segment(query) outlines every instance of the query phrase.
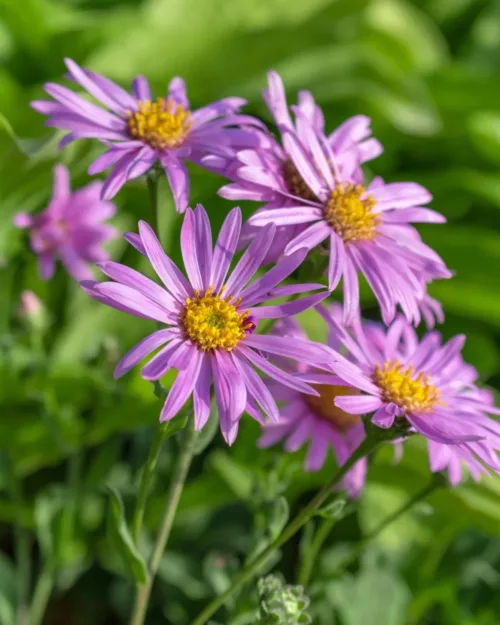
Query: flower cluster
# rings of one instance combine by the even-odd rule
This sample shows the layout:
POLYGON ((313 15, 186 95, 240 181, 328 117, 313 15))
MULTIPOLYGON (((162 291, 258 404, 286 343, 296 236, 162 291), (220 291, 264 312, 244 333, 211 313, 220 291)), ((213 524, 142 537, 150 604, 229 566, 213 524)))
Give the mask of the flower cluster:
MULTIPOLYGON (((144 379, 157 381, 172 369, 178 371, 161 412, 161 421, 172 419, 192 396, 195 429, 202 429, 209 416, 213 386, 222 434, 230 445, 235 440, 244 411, 264 425, 259 445, 264 448, 286 438, 285 449, 293 452, 309 440, 305 470, 319 470, 331 446, 341 466, 365 438, 366 424, 407 433, 419 433, 428 440, 431 471, 449 470, 450 482, 458 483, 464 465, 476 479, 489 468, 499 473, 500 425, 487 415, 499 414, 489 393, 476 387, 477 372, 462 360, 463 335, 444 343, 433 327, 445 319, 440 304, 426 292, 433 280, 451 277, 451 273, 437 253, 423 242, 413 223, 444 223, 444 217, 428 207, 432 195, 415 182, 385 182, 379 176, 367 181, 362 166, 382 153, 381 143, 372 135, 370 118, 357 114, 328 134, 322 112, 309 92, 299 92, 297 105, 288 107, 283 84, 277 72, 270 72, 263 96, 277 131, 275 137, 262 122, 240 111, 246 101, 232 96, 191 111, 183 79, 173 78, 165 96, 154 100, 145 77, 135 77, 130 94, 110 80, 67 60, 69 78, 100 103, 100 107, 65 87, 50 83, 44 87, 52 100, 36 100, 31 106, 48 117, 45 124, 67 131, 61 146, 82 138, 95 138, 107 149, 88 169, 92 175, 113 167, 106 181, 70 194, 67 169, 57 166, 54 196, 48 208, 36 217, 19 213, 15 224, 31 229, 33 250, 39 255, 42 277, 51 277, 57 256, 92 298, 124 312, 155 321, 161 325, 126 354, 115 367, 118 378, 149 356, 141 372, 144 379), (110 226, 101 224, 116 211, 109 201, 128 180, 147 174, 158 162, 168 178, 178 211, 184 214, 180 243, 185 273, 165 254, 153 229, 144 221, 139 222, 139 232, 124 234, 128 242, 149 261, 161 284, 126 266, 106 259, 101 246, 114 233, 110 226), (218 191, 224 199, 254 201, 260 205, 245 224, 239 207, 229 211, 213 247, 209 216, 203 207, 189 208, 188 160, 226 177, 229 182, 218 191), (310 341, 293 317, 314 306, 329 328, 326 345, 310 341), (361 321, 359 278, 363 275, 378 303, 384 325, 361 321), (290 279, 308 257, 318 260, 322 282, 299 283, 290 279), (341 284, 343 306, 319 303, 341 284), (96 264, 111 281, 93 281, 88 264, 96 264), (429 331, 420 341, 414 328, 424 319, 429 331), (233 257, 242 250, 232 270, 233 257)), ((352 497, 358 496, 364 484, 368 461, 362 457, 347 474, 343 483, 352 497)))

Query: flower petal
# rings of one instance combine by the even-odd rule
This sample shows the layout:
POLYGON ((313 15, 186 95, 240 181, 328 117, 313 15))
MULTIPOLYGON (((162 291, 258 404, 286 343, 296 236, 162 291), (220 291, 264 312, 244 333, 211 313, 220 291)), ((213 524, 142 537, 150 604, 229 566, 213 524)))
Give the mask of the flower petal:
POLYGON ((160 417, 161 422, 172 419, 178 413, 192 393, 197 381, 200 371, 203 358, 203 353, 201 350, 193 349, 193 356, 190 364, 188 368, 178 373, 165 402, 160 417))
POLYGON ((162 248, 160 243, 151 227, 145 221, 140 221, 139 226, 140 236, 149 260, 155 271, 167 288, 180 303, 185 303, 185 300, 193 294, 192 288, 176 265, 165 253, 162 248))
POLYGON ((153 351, 178 335, 176 332, 169 329, 161 329, 147 336, 138 343, 122 357, 115 367, 114 374, 115 379, 119 378, 123 376, 153 351))
POLYGON ((235 207, 230 212, 225 219, 216 242, 213 257, 210 281, 213 287, 215 292, 219 291, 223 284, 236 249, 240 236, 242 219, 241 208, 235 207))

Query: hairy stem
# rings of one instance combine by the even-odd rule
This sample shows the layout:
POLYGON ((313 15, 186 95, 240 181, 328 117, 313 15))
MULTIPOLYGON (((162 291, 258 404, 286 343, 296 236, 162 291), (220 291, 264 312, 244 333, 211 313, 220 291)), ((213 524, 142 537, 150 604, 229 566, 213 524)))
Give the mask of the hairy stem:
POLYGON ((156 466, 162 447, 168 431, 168 422, 159 427, 150 450, 145 464, 143 470, 136 504, 133 519, 132 529, 134 542, 137 546, 140 537, 145 509, 145 508, 156 466))
POLYGON ((324 487, 316 495, 298 514, 287 526, 281 534, 257 557, 249 563, 241 573, 235 577, 230 587, 205 607, 192 623, 192 625, 204 625, 226 601, 230 597, 247 582, 259 573, 260 568, 272 554, 298 532, 303 526, 317 511, 356 462, 367 455, 378 446, 381 441, 379 437, 368 437, 364 439, 345 464, 341 466, 332 480, 324 487))
POLYGON ((298 584, 305 586, 308 584, 318 555, 323 545, 331 531, 337 522, 337 518, 325 518, 322 521, 314 537, 310 547, 306 554, 304 554, 299 572, 298 579, 298 584))
POLYGON ((35 587, 33 598, 30 611, 29 625, 42 625, 47 607, 52 591, 54 583, 54 573, 53 568, 49 563, 42 570, 35 587))
POLYGON ((159 215, 158 186, 158 172, 153 169, 146 177, 149 198, 151 215, 150 222, 151 226, 157 235, 160 241, 161 241, 159 230, 159 215))
POLYGON ((177 459, 160 529, 148 568, 148 578, 145 584, 137 587, 136 597, 132 615, 129 625, 142 625, 145 619, 152 586, 172 528, 179 502, 194 452, 194 445, 197 433, 189 426, 185 429, 181 448, 177 459))

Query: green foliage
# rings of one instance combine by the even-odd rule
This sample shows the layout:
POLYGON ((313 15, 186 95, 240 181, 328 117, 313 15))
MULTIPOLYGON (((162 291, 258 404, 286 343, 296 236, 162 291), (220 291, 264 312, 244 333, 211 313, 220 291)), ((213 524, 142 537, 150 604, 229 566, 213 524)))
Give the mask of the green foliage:
POLYGON ((141 584, 145 583, 147 579, 147 569, 145 561, 137 547, 134 543, 126 521, 123 503, 119 494, 114 488, 108 486, 110 494, 110 507, 108 521, 108 535, 112 541, 113 545, 120 556, 124 566, 124 570, 132 579, 141 584))
POLYGON ((297 586, 285 585, 281 579, 273 574, 259 580, 258 585, 258 589, 260 596, 259 618, 258 625, 297 625, 302 624, 306 625, 311 623, 311 619, 307 612, 308 607, 310 602, 308 597, 305 595, 303 587, 297 586))

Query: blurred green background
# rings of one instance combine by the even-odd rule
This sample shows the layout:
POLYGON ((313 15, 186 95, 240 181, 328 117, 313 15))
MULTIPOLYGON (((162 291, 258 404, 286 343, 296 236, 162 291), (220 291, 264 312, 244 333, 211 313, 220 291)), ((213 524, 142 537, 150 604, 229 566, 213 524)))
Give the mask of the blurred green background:
MULTIPOLYGON (((445 306, 444 336, 466 332, 465 357, 479 369, 482 381, 494 389, 500 382, 500 4, 493 0, 199 0, 0 0, 0 549, 0 624, 12 625, 15 596, 12 523, 33 530, 32 558, 36 576, 49 561, 57 581, 45 623, 49 625, 125 623, 130 610, 132 584, 125 565, 115 557, 106 530, 108 502, 104 484, 111 484, 121 493, 128 511, 137 490, 137 473, 145 458, 161 405, 137 371, 116 383, 111 369, 121 354, 153 327, 148 321, 131 318, 89 300, 61 269, 50 283, 41 283, 24 233, 12 227, 14 213, 43 209, 50 195, 53 163, 61 160, 70 167, 74 189, 89 181, 85 170, 101 148, 87 140, 57 153, 54 133, 43 127, 43 118, 29 108, 29 101, 42 96, 42 83, 62 80, 65 55, 127 86, 135 74, 145 74, 160 95, 173 74, 185 76, 193 109, 225 95, 248 97, 248 111, 269 120, 259 96, 269 67, 281 72, 291 103, 298 89, 310 88, 323 108, 329 130, 354 113, 371 115, 375 134, 386 147, 383 156, 370 164, 370 171, 391 180, 415 180, 427 186, 434 196, 433 207, 447 216, 449 224, 420 228, 426 242, 438 251, 457 276, 432 286, 431 291, 445 306), (20 292, 34 289, 47 307, 51 324, 40 341, 18 317, 20 292)), ((347 541, 354 541, 428 481, 427 458, 422 441, 410 440, 398 466, 387 448, 373 459, 368 487, 360 502, 334 531, 321 555, 311 589, 313 623, 320 625, 492 625, 500 620, 500 481, 497 477, 436 494, 386 531, 341 580, 336 566, 347 541)), ((196 460, 182 500, 180 514, 154 590, 149 622, 184 625, 241 565, 243 556, 265 539, 266 518, 279 525, 278 495, 285 494, 293 509, 333 472, 333 459, 318 476, 301 472, 301 453, 284 457, 277 450, 255 453, 258 428, 247 418, 235 446, 227 450, 218 437, 196 460)), ((215 195, 223 180, 192 167, 192 202, 204 202, 217 229, 231 205, 215 195)), ((126 186, 115 199, 120 211, 114 222, 122 230, 135 230, 137 219, 147 217, 147 193, 141 182, 126 186)), ((162 458, 146 524, 151 530, 158 526, 175 449, 173 438, 162 458)), ((164 215, 161 235, 169 252, 176 258, 179 226, 166 185, 161 186, 164 215)), ((254 623, 255 595, 251 587, 237 599, 231 616, 220 614, 217 621, 235 625, 254 623)), ((297 540, 286 547, 278 567, 292 583, 302 544, 297 540)), ((109 248, 114 258, 139 267, 138 254, 118 240, 109 248)), ((322 338, 315 321, 305 318, 314 338, 322 338)), ((369 294, 363 299, 369 313, 376 312, 369 294)))

